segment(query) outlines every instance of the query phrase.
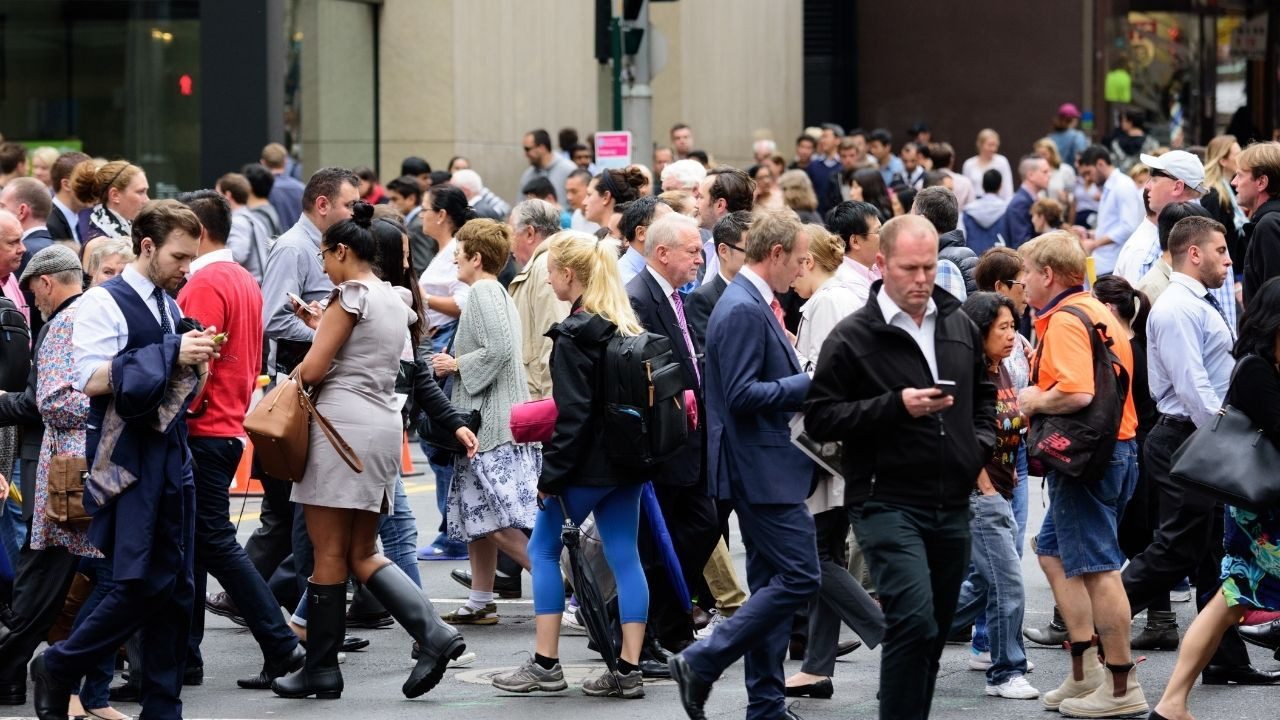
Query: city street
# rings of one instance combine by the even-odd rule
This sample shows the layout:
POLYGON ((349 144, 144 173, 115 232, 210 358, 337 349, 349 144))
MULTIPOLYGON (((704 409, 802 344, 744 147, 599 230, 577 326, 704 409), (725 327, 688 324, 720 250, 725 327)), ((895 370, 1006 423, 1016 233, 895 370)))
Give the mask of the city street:
MULTIPOLYGON (((587 649, 584 635, 567 635, 561 642, 561 657, 571 689, 557 694, 512 695, 492 689, 487 679, 494 673, 521 664, 533 647, 531 587, 526 575, 523 599, 498 601, 501 621, 497 626, 464 628, 469 650, 478 655, 471 666, 450 671, 440 685, 424 697, 411 701, 404 699, 399 688, 412 667, 409 637, 398 628, 352 631, 373 641, 366 651, 347 654, 343 670, 346 688, 340 701, 282 700, 269 692, 238 690, 234 679, 256 674, 262 659, 248 631, 210 613, 204 645, 205 666, 204 685, 184 688, 185 718, 347 720, 351 718, 430 717, 434 720, 517 718, 521 720, 559 720, 565 718, 685 718, 672 682, 646 681, 646 699, 635 701, 588 698, 578 689, 581 679, 602 669, 604 664, 587 649)), ((983 693, 983 675, 966 668, 967 646, 949 645, 944 655, 931 718, 960 720, 1057 717, 1044 713, 1040 702, 990 698, 983 693)), ((875 718, 879 652, 862 648, 841 659, 837 666, 833 700, 798 699, 793 709, 804 719, 875 718)), ((1201 720, 1275 720, 1275 688, 1233 687, 1196 687, 1192 709, 1201 720)), ((747 703, 740 663, 729 670, 716 685, 707 708, 709 718, 742 718, 747 703)), ((429 595, 443 613, 465 601, 465 590, 449 578, 449 571, 465 563, 425 562, 420 565, 429 595)), ((1028 644, 1028 655, 1037 666, 1027 679, 1043 692, 1055 688, 1070 662, 1066 651, 1028 644)), ((429 540, 439 519, 430 474, 408 478, 409 499, 418 519, 422 539, 429 540)), ((1029 551, 1023 563, 1028 595, 1027 624, 1042 624, 1053 606, 1047 584, 1029 551)), ((1172 668, 1175 652, 1154 652, 1140 665, 1139 676, 1149 701, 1154 705, 1172 668)), ((245 505, 239 533, 242 543, 257 524, 257 503, 251 498, 245 505)), ((1045 511, 1038 481, 1031 489, 1032 530, 1037 528, 1045 511)), ((1195 610, 1191 603, 1174 603, 1183 633, 1195 610)), ((1278 664, 1262 651, 1251 648, 1251 656, 1258 667, 1273 669, 1278 664)), ((744 551, 734 528, 733 554, 742 574, 744 551)), ((0 709, 18 717, 31 716, 29 707, 0 709)), ((138 713, 138 705, 122 704, 117 709, 127 713, 138 713)), ((787 673, 798 671, 799 661, 787 661, 787 673)), ((232 504, 233 521, 241 508, 238 497, 232 504)), ((415 465, 427 467, 414 447, 415 465)))

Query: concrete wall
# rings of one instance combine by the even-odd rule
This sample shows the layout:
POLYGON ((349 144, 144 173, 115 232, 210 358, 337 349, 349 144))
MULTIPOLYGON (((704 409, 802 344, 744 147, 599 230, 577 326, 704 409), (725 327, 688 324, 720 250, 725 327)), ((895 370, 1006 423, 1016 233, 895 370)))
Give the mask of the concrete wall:
POLYGON ((974 152, 977 131, 989 126, 1001 133, 1001 150, 1016 168, 1018 157, 1029 152, 1034 141, 1048 133, 1057 107, 1067 101, 1086 108, 1083 48, 1087 28, 1082 0, 1016 3, 999 0, 973 0, 962 5, 944 0, 923 0, 912 3, 860 3, 857 27, 860 75, 857 80, 863 128, 887 127, 899 139, 909 125, 922 120, 931 126, 934 138, 949 140, 957 151, 957 167, 974 152), (904 27, 911 30, 908 43, 903 35, 904 27))
POLYGON ((301 70, 303 87, 302 98, 301 138, 303 163, 308 172, 330 165, 349 167, 372 164, 375 150, 374 24, 377 16, 377 5, 351 0, 310 0, 300 4, 301 24, 303 35, 301 70))

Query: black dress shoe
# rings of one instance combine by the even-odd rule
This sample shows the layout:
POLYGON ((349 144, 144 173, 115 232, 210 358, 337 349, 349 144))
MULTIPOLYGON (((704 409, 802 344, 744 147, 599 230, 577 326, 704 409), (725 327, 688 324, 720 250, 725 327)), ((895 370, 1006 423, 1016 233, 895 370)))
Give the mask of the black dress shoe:
POLYGON ((345 627, 352 628, 379 629, 390 626, 395 623, 389 612, 375 613, 356 613, 348 612, 346 615, 345 627))
POLYGON ((676 654, 669 659, 668 665, 672 676, 679 688, 679 694, 682 705, 690 720, 706 720, 704 705, 710 694, 713 684, 704 681, 696 675, 681 654, 676 654))
MULTIPOLYGON (((515 576, 507 576, 496 574, 494 580, 493 590, 499 598, 517 599, 522 597, 521 579, 519 575, 515 576)), ((472 588, 472 576, 470 572, 465 570, 454 570, 449 574, 452 579, 468 589, 472 588)))
POLYGON ((184 669, 183 682, 183 686, 199 686, 203 684, 203 665, 199 666, 188 666, 184 669))
POLYGON ((140 698, 140 684, 134 682, 131 680, 110 688, 108 693, 109 700, 113 703, 137 703, 140 698))
POLYGON ((236 605, 226 592, 220 592, 207 595, 205 602, 206 609, 216 615, 222 616, 243 627, 247 627, 247 623, 236 605))
POLYGON ((14 684, 8 683, 4 684, 0 684, 0 705, 26 705, 26 682, 22 683, 14 684))
POLYGON ((1225 685, 1229 683, 1234 683, 1244 685, 1268 685, 1280 683, 1280 671, 1265 671, 1254 668, 1252 665, 1236 666, 1207 665, 1202 673, 1202 683, 1206 685, 1225 685))
POLYGON ((34 658, 30 666, 30 675, 33 682, 33 705, 39 720, 67 720, 71 687, 57 681, 47 669, 43 652, 34 658))
POLYGON ((832 681, 828 678, 817 682, 804 685, 794 686, 787 686, 785 689, 785 696, 790 697, 810 697, 818 699, 830 699, 834 693, 832 681))
POLYGON ((670 664, 655 660, 642 658, 639 663, 639 668, 644 679, 669 679, 672 677, 669 665, 670 664))
POLYGON ((858 640, 851 640, 847 641, 842 641, 838 643, 836 653, 837 658, 847 655, 862 646, 862 642, 858 640))
POLYGON ((1280 620, 1274 620, 1269 622, 1256 625, 1242 625, 1237 628, 1241 638, 1250 643, 1273 650, 1280 649, 1280 620))
POLYGON ((256 689, 261 690, 270 689, 273 680, 286 675, 301 668, 305 661, 306 653, 304 648, 299 644, 294 647, 287 657, 273 661, 269 660, 265 662, 263 668, 256 677, 237 680, 238 686, 245 689, 256 689))

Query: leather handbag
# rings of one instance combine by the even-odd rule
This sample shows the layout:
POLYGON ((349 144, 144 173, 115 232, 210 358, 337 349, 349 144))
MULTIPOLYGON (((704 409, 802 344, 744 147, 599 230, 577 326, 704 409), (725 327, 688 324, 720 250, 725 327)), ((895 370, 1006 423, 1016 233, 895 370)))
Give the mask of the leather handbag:
POLYGON ((548 398, 520 403, 513 406, 510 415, 510 429, 515 443, 546 443, 551 439, 558 414, 554 399, 548 398))
POLYGON ((363 473, 363 465, 355 452, 320 413, 316 410, 295 369, 286 379, 278 383, 272 391, 262 398, 244 420, 243 425, 254 446, 255 454, 263 471, 270 477, 297 483, 302 480, 309 452, 310 424, 313 417, 344 462, 356 473, 363 473))
POLYGON ((82 530, 89 525, 91 518, 84 508, 84 487, 88 474, 87 459, 82 455, 66 455, 58 453, 57 430, 54 430, 55 437, 47 475, 47 499, 45 507, 45 515, 49 520, 73 529, 82 530))
MULTIPOLYGON (((449 454, 453 456, 465 456, 468 452, 458 439, 454 433, 441 424, 431 422, 430 417, 424 413, 421 420, 418 430, 420 437, 437 452, 432 454, 431 461, 440 464, 445 464, 443 456, 436 453, 449 454)), ((479 410, 464 410, 455 406, 457 413, 463 417, 464 425, 471 429, 473 433, 478 432, 481 424, 481 415, 479 410)))
POLYGON ((1280 507, 1280 450, 1246 414, 1227 404, 1210 421, 1193 432, 1173 455, 1170 476, 1176 483, 1230 505, 1258 513, 1280 507))

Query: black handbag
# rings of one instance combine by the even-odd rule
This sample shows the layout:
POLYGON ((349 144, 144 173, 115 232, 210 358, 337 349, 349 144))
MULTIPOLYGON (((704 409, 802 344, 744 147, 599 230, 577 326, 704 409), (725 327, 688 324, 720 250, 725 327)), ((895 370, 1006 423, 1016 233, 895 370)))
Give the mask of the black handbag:
MULTIPOLYGON (((1032 474, 1043 476, 1046 471, 1054 471, 1060 480, 1081 484, 1096 482, 1101 478, 1110 462, 1130 385, 1128 372, 1112 348, 1113 340, 1104 334, 1105 326, 1093 322, 1085 312, 1069 305, 1061 310, 1077 317, 1085 326, 1090 337, 1095 389, 1092 401, 1082 409, 1070 414, 1055 415, 1043 414, 1032 418, 1028 435, 1028 459, 1032 474)), ((1030 380, 1033 385, 1038 384, 1039 376, 1038 358, 1030 380)), ((1047 335, 1040 343, 1042 352, 1047 339, 1047 335)))
POLYGON ((1211 420, 1192 433, 1173 455, 1170 476, 1174 482, 1227 504, 1257 513, 1265 512, 1280 506, 1280 450, 1246 414, 1227 404, 1211 420))
MULTIPOLYGON (((453 456, 466 455, 466 449, 457 438, 455 434, 446 427, 432 422, 426 413, 422 413, 418 429, 419 436, 430 446, 439 453, 446 453, 453 456)), ((465 426, 471 429, 473 433, 479 432, 481 417, 479 409, 467 411, 455 407, 456 411, 463 417, 465 426)), ((440 465, 443 458, 434 452, 430 460, 440 465)))

